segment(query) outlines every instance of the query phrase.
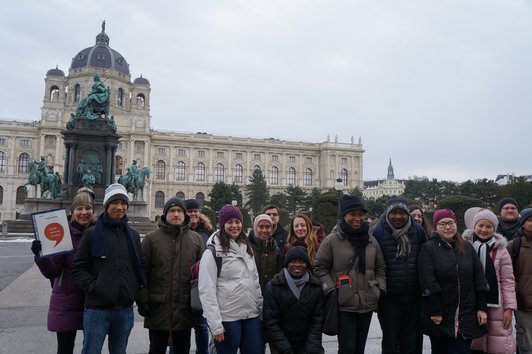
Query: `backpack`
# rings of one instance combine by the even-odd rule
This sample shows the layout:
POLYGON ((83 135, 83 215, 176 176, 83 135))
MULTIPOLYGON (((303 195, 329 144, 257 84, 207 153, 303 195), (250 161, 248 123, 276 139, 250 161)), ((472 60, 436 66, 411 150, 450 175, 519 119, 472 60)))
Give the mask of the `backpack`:
MULTIPOLYGON (((214 245, 209 245, 208 244, 207 249, 211 251, 215 260, 217 267, 217 277, 219 277, 221 271, 222 263, 222 257, 216 256, 216 253, 214 245)), ((191 281, 192 280, 198 279, 199 275, 199 269, 200 261, 195 262, 190 268, 191 281)))
POLYGON ((515 238, 514 238, 512 246, 512 261, 515 269, 515 263, 519 255, 522 241, 522 235, 520 235, 515 238))
MULTIPOLYGON (((197 315, 202 314, 203 310, 199 296, 198 282, 200 261, 198 261, 190 267, 190 274, 191 278, 190 282, 191 296, 191 309, 192 313, 197 315)), ((216 256, 214 245, 208 245, 208 249, 213 253, 217 267, 217 276, 219 277, 221 269, 222 262, 222 258, 216 256)))

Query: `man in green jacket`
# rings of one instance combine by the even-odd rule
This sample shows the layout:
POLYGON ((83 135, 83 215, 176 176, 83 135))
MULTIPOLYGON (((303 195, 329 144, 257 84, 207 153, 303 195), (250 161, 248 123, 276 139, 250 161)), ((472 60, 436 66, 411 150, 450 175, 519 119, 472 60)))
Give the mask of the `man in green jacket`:
POLYGON ((149 329, 150 348, 149 354, 165 354, 170 333, 175 354, 189 353, 191 329, 195 322, 195 315, 191 312, 190 303, 190 275, 189 268, 200 259, 205 248, 202 237, 188 228, 190 219, 186 212, 185 202, 173 196, 165 203, 162 216, 159 222, 158 229, 146 235, 142 243, 142 248, 145 259, 144 271, 148 282, 148 287, 141 295, 139 313, 145 317, 144 327, 149 329))

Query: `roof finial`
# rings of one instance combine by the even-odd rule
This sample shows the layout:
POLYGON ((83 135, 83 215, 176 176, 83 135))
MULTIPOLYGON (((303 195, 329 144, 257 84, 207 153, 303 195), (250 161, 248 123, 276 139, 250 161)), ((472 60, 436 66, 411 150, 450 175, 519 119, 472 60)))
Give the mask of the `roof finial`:
POLYGON ((102 27, 101 25, 102 29, 102 33, 105 33, 105 28, 106 22, 104 19, 102 22, 102 27))

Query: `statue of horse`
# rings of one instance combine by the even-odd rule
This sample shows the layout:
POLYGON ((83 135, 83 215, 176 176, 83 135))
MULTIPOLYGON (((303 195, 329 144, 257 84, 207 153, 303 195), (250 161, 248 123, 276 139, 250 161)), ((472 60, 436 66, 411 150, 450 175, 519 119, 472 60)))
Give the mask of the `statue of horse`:
POLYGON ((29 174, 28 181, 25 186, 27 190, 30 185, 35 191, 34 197, 37 197, 37 187, 40 183, 41 181, 41 177, 39 172, 37 169, 37 164, 33 161, 29 161, 28 166, 29 174))
POLYGON ((147 167, 143 167, 139 172, 138 177, 135 182, 133 179, 137 177, 131 174, 121 175, 118 180, 118 183, 122 184, 126 189, 128 193, 132 193, 134 201, 138 200, 138 195, 140 191, 141 195, 141 200, 143 200, 143 190, 145 183, 145 179, 150 177, 151 170, 147 167))

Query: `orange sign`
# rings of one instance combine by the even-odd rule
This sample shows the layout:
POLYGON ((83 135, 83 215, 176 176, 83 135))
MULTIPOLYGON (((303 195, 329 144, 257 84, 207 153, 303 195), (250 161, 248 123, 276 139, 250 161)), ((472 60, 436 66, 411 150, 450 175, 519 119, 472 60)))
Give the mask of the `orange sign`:
POLYGON ((45 227, 44 234, 47 239, 51 241, 55 241, 55 243, 54 247, 56 247, 63 239, 65 233, 62 225, 58 223, 51 223, 45 227))

